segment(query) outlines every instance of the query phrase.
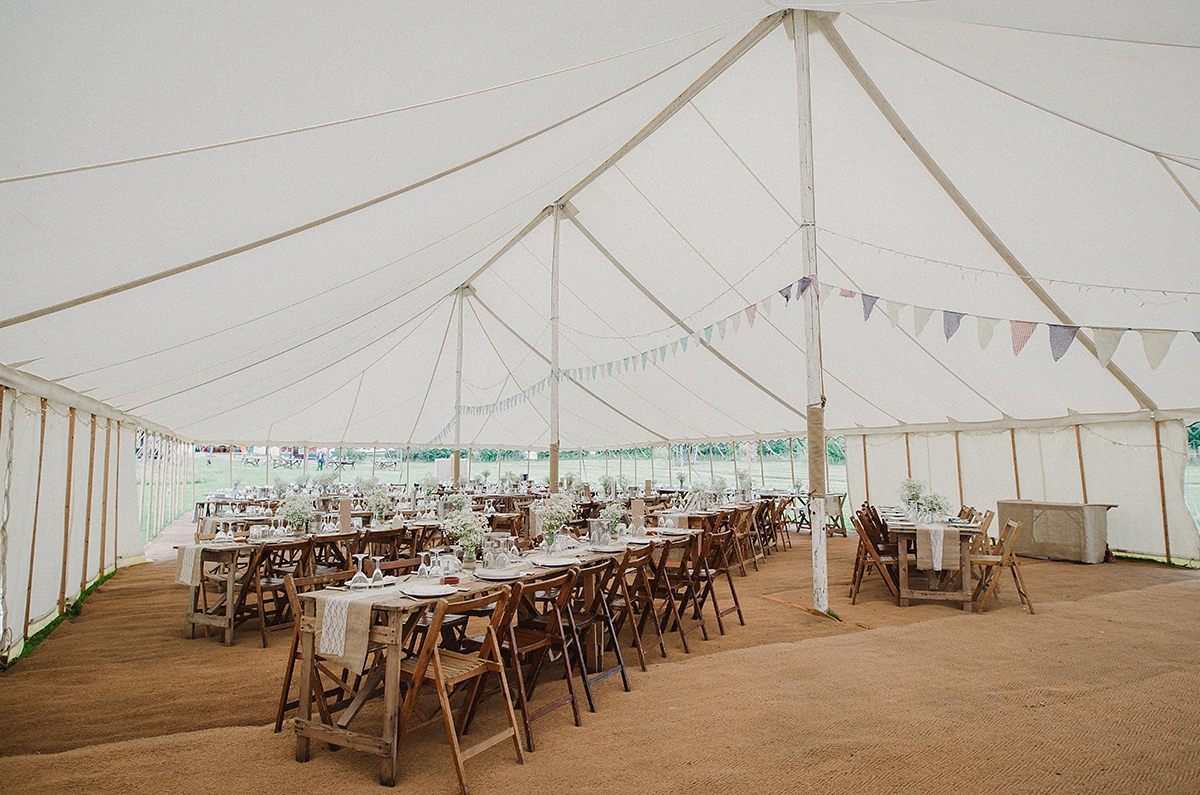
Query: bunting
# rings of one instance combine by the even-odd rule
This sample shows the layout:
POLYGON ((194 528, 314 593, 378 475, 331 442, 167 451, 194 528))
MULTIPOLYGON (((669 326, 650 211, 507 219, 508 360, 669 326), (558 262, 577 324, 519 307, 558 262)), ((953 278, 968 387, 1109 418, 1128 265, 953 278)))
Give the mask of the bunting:
POLYGON ((1036 327, 1036 323, 1022 321, 1010 320, 1013 353, 1018 356, 1032 335, 1036 327))
POLYGON ((861 296, 863 308, 863 313, 864 321, 868 321, 872 311, 879 297, 862 293, 861 296))
POLYGON ((1066 325, 1050 324, 1049 329, 1050 344, 1052 357, 1055 362, 1059 361, 1069 348, 1076 336, 1079 327, 1066 325))
POLYGON ((951 310, 943 310, 943 328, 945 338, 948 342, 958 330, 965 313, 949 311, 951 310))

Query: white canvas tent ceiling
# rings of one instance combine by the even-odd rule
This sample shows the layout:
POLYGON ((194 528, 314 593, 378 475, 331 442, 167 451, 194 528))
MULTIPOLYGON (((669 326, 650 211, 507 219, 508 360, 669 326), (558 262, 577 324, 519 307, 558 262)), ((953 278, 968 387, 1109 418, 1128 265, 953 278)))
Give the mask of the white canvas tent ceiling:
MULTIPOLYGON (((6 4, 0 15, 0 361, 197 440, 420 444, 443 440, 454 415, 457 287, 470 282, 464 306, 463 405, 479 408, 461 420, 464 445, 536 448, 548 445, 549 285, 553 221, 544 214, 778 8, 760 2, 660 3, 542 3, 441 11, 430 6, 289 4, 6 4)), ((1171 417, 1200 410, 1200 156, 1200 16, 1191 3, 930 2, 813 5, 829 15, 810 33, 816 210, 829 428, 902 427, 1153 411, 1171 417), (1004 321, 981 349, 991 319, 1129 329, 1112 358, 1125 383, 1077 341, 1054 362, 1044 324, 1016 357, 1004 321), (964 200, 1032 279, 1023 278, 954 201, 855 76, 855 64, 964 200), (1182 331, 1152 369, 1136 329, 1182 331), (947 340, 941 309, 964 314, 959 332, 947 340), (867 321, 860 292, 880 299, 867 321), (921 332, 919 307, 937 310, 921 332)), ((582 372, 562 385, 562 446, 593 448, 697 439, 805 435, 803 310, 777 292, 805 275, 801 270, 795 58, 785 25, 776 26, 620 161, 571 196, 560 230, 562 281, 561 367, 582 372), (713 326, 711 351, 688 335, 713 326)))

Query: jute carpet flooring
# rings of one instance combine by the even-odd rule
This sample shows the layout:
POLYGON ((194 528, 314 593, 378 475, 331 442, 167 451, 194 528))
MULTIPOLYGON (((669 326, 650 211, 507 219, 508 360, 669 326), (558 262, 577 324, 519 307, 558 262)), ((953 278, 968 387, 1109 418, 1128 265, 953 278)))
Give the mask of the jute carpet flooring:
MULTIPOLYGON (((721 637, 710 618, 710 641, 688 636, 694 653, 685 655, 677 637, 669 638, 666 660, 655 651, 644 674, 630 652, 632 693, 611 678, 597 687, 598 710, 576 728, 565 708, 535 723, 539 749, 521 767, 503 743, 466 764, 473 793, 752 792, 842 792, 1155 793, 1200 791, 1200 642, 1190 624, 1200 607, 1200 574, 1152 564, 1128 562, 1088 566, 1030 560, 1023 563, 1037 615, 1022 610, 1010 581, 1002 583, 999 603, 981 616, 934 603, 898 609, 874 574, 854 607, 846 599, 855 539, 829 539, 831 606, 842 622, 811 615, 810 551, 807 537, 736 582, 748 626, 730 625, 721 637)), ((0 792, 193 793, 380 792, 375 758, 316 745, 310 763, 296 764, 290 720, 279 735, 271 731, 290 636, 276 631, 262 650, 253 624, 240 629, 232 649, 212 638, 184 639, 185 588, 172 583, 173 564, 158 562, 124 569, 86 601, 83 612, 0 678, 0 792)), ((458 791, 444 734, 437 728, 406 740, 403 791, 453 794, 458 791)), ((484 707, 479 732, 498 725, 500 706, 492 701, 484 707)), ((547 676, 537 699, 556 697, 563 683, 547 676)))

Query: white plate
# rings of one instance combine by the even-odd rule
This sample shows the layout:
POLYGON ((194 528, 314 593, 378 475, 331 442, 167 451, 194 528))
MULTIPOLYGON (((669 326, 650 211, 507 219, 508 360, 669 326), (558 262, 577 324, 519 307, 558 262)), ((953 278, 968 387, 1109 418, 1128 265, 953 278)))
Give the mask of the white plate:
POLYGON ((592 545, 588 547, 591 551, 599 553, 613 553, 625 551, 626 547, 624 544, 608 545, 592 545))
POLYGON ((457 592, 457 588, 452 585, 445 585, 438 583, 425 584, 419 583, 410 583, 402 586, 401 590, 407 595, 419 598, 431 598, 451 595, 457 592))
POLYGON ((502 569, 474 569, 474 576, 479 579, 496 581, 518 579, 523 575, 523 567, 510 567, 502 569))
POLYGON ((535 555, 526 559, 528 563, 547 568, 556 568, 572 566, 581 564, 581 560, 576 557, 562 557, 542 555, 535 555))
POLYGON ((658 534, 666 536, 688 536, 692 534, 692 530, 669 528, 658 528, 658 534))

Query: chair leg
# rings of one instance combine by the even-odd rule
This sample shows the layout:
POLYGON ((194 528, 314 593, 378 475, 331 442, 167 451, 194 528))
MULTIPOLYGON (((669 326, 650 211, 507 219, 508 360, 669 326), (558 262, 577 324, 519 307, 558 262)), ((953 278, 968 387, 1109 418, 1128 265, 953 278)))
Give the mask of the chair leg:
POLYGON ((278 734, 281 730, 292 679, 295 664, 297 659, 298 641, 297 633, 293 633, 282 690, 277 710, 274 732, 278 734))
POLYGON ((1025 603, 1030 615, 1034 615, 1034 608, 1026 590, 1025 586, 1019 565, 1014 558, 1012 568, 1012 572, 1016 588, 1020 597, 1025 603))

